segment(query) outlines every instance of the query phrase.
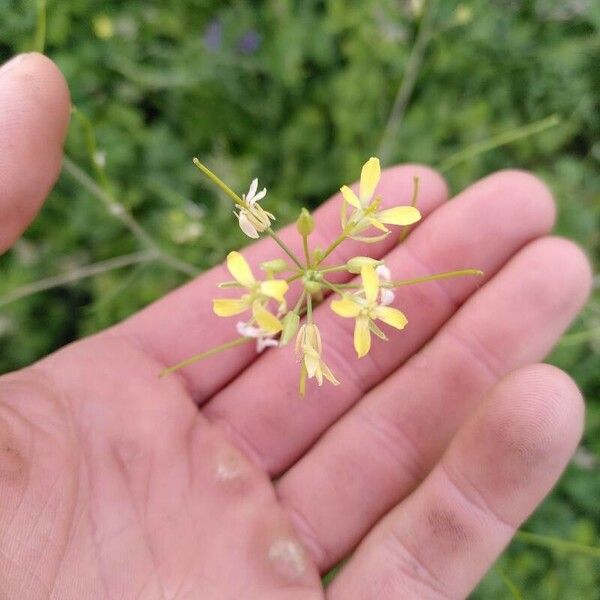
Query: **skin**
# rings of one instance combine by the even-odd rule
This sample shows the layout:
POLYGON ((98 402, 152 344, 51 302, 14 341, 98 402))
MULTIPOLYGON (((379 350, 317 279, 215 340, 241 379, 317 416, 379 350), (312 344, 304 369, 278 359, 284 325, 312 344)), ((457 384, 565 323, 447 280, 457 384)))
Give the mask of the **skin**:
MULTIPOLYGON (((163 367, 231 338, 233 324, 211 314, 215 284, 229 278, 220 265, 113 328, 64 348, 29 367, 0 377, 0 597, 28 599, 293 599, 363 600, 465 598, 489 568, 518 527, 555 484, 580 439, 583 417, 582 396, 566 374, 540 362, 583 305, 590 290, 590 270, 584 254, 569 241, 549 236, 555 214, 551 194, 536 177, 521 171, 503 171, 475 183, 449 202, 443 178, 427 167, 406 164, 385 171, 379 190, 387 204, 409 196, 413 175, 421 179, 419 206, 425 217, 401 248, 389 240, 368 248, 352 242, 340 246, 330 265, 369 251, 383 257, 397 278, 467 267, 483 268, 486 277, 442 281, 402 289, 394 304, 406 313, 410 324, 359 361, 352 348, 351 321, 334 316, 325 304, 314 311, 326 346, 324 358, 343 385, 336 388, 310 385, 304 400, 296 392, 298 368, 290 348, 257 356, 249 344, 163 379, 156 377, 163 367), (320 575, 353 551, 351 559, 327 590, 322 589, 320 575)), ((69 111, 69 93, 60 73, 50 60, 34 54, 19 57, 0 70, 0 246, 7 250, 32 220, 58 175, 69 111)), ((338 233, 338 196, 317 211, 313 244, 323 246, 338 233)), ((272 256, 272 241, 259 241, 243 251, 250 263, 272 256)), ((283 238, 300 251, 292 231, 283 230, 283 238)))

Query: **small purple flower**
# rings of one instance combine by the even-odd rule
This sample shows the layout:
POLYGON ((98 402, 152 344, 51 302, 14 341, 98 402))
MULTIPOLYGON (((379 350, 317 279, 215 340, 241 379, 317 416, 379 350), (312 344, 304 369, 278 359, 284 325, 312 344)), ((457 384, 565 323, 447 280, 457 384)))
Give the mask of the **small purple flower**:
POLYGON ((215 19, 209 23, 205 30, 203 37, 204 44, 210 52, 215 52, 219 50, 221 46, 222 40, 222 26, 220 22, 215 19))
POLYGON ((260 34, 254 30, 250 30, 243 35, 238 42, 237 47, 239 52, 243 54, 252 54, 256 52, 260 47, 262 42, 262 38, 260 34))

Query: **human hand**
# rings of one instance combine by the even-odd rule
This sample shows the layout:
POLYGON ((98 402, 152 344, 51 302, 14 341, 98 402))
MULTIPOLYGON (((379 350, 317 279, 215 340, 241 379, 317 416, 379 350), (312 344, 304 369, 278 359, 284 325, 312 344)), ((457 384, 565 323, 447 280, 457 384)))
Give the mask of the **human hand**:
MULTIPOLYGON (((583 304, 590 288, 590 271, 584 255, 571 242, 548 236, 555 215, 551 195, 538 179, 521 171, 503 171, 481 180, 447 203, 447 186, 435 172, 422 166, 406 165, 386 170, 381 181, 382 195, 390 201, 411 188, 413 175, 421 179, 420 209, 426 217, 402 246, 394 248, 390 239, 374 247, 398 276, 412 276, 470 266, 485 270, 485 283, 468 278, 404 288, 395 301, 409 319, 408 327, 358 361, 352 347, 352 323, 319 308, 315 310, 327 348, 326 360, 343 384, 336 388, 309 388, 305 399, 297 395, 297 369, 291 349, 257 356, 249 346, 239 347, 161 380, 156 376, 165 366, 230 339, 230 326, 212 314, 210 299, 226 272, 219 266, 115 327, 69 346, 27 368, 0 378, 0 597, 32 599, 291 599, 368 600, 462 598, 475 586, 520 525, 554 484, 579 440, 584 405, 570 378, 553 367, 533 363, 543 358, 583 304), (319 576, 358 547, 328 590, 323 590, 319 576)), ((58 174, 69 110, 68 91, 55 65, 39 55, 28 55, 0 71, 0 252, 12 243, 33 217, 58 174)), ((317 237, 329 237, 338 226, 337 205, 329 201, 319 211, 317 237)), ((337 250, 336 263, 360 252, 360 245, 351 242, 337 250)), ((271 249, 261 241, 247 249, 246 257, 255 261, 271 249)))

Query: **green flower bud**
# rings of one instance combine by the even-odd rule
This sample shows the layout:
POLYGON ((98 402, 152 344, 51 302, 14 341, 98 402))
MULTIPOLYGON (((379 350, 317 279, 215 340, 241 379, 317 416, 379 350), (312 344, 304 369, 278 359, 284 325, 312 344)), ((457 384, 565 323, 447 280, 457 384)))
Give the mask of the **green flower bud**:
POLYGON ((299 233, 303 236, 307 236, 311 234, 314 229, 314 220, 308 210, 303 207, 296 222, 296 226, 299 233))
POLYGON ((383 264, 383 261, 374 259, 369 257, 361 256, 357 256, 347 261, 346 266, 347 270, 351 273, 356 274, 360 274, 363 266, 367 266, 369 265, 375 267, 379 265, 383 264))
POLYGON ((287 270, 288 266, 285 260, 281 258, 275 259, 268 261, 261 262, 260 266, 262 270, 273 273, 277 273, 287 270))
POLYGON ((321 291, 321 285, 319 282, 311 280, 306 280, 302 283, 304 283, 304 287, 307 292, 312 295, 317 293, 321 291))
POLYGON ((280 346, 284 346, 292 340, 296 334, 299 326, 300 318, 298 314, 290 310, 284 317, 282 323, 283 326, 282 331, 280 338, 280 346))

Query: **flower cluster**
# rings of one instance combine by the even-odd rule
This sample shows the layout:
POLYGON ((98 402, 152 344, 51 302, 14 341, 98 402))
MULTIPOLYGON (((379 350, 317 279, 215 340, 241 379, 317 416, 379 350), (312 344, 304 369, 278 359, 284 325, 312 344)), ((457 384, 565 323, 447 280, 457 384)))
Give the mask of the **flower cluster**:
POLYGON ((306 209, 302 210, 296 222, 296 229, 302 241, 303 257, 298 257, 270 227, 276 218, 259 204, 267 195, 266 187, 258 192, 258 179, 252 180, 247 193, 240 196, 196 158, 193 163, 234 201, 234 213, 244 234, 255 240, 265 233, 273 239, 286 256, 260 262, 263 277, 258 279, 241 253, 232 250, 227 257, 227 268, 233 280, 220 283, 219 288, 236 291, 236 296, 213 299, 213 311, 220 317, 247 315, 244 320, 238 320, 236 327, 239 338, 190 358, 165 370, 164 374, 236 345, 254 340, 259 353, 270 347, 283 347, 295 338, 295 349, 300 368, 300 393, 304 395, 307 379, 315 379, 320 387, 325 379, 336 386, 339 382, 324 360, 322 337, 315 320, 314 307, 325 300, 326 294, 334 294, 329 308, 340 317, 354 319, 354 349, 359 359, 370 352, 372 334, 383 340, 389 339, 378 323, 401 331, 408 323, 405 313, 391 305, 395 302, 395 289, 405 285, 460 275, 480 275, 481 271, 470 269, 441 273, 409 280, 394 280, 388 266, 383 261, 367 256, 355 256, 343 264, 329 265, 327 261, 338 246, 347 240, 374 243, 392 234, 391 226, 402 226, 399 241, 404 239, 409 227, 422 218, 416 206, 418 183, 416 179, 410 204, 381 209, 382 198, 375 193, 381 176, 379 159, 372 157, 362 167, 358 195, 347 185, 341 187, 341 231, 326 249, 310 248, 309 239, 315 227, 314 219, 306 209), (332 281, 331 273, 346 273, 346 281, 342 283, 332 281))

